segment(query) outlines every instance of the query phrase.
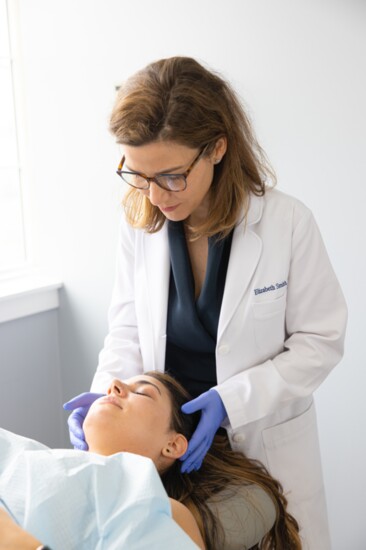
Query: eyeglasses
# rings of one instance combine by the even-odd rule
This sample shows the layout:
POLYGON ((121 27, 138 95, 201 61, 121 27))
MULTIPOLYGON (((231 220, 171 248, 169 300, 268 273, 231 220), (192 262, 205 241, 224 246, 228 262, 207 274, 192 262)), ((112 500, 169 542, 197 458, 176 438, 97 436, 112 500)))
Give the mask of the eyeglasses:
POLYGON ((199 161, 207 147, 206 145, 200 152, 185 172, 180 174, 165 174, 167 173, 158 174, 152 178, 142 173, 122 170, 125 160, 125 156, 123 156, 116 172, 128 185, 140 190, 149 190, 151 181, 163 189, 172 192, 177 192, 185 190, 187 186, 187 178, 193 168, 199 161))

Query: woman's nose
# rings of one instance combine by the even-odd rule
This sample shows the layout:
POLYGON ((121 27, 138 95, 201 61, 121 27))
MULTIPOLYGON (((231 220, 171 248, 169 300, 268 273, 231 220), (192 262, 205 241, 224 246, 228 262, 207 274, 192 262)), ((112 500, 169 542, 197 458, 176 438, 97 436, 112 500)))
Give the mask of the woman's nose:
POLYGON ((121 397, 122 397, 126 396, 129 392, 129 386, 120 380, 118 379, 114 379, 110 385, 108 389, 107 394, 109 395, 113 393, 121 397))
POLYGON ((154 182, 150 180, 150 184, 149 193, 148 197, 150 201, 154 206, 158 206, 164 202, 164 195, 165 195, 170 192, 163 189, 154 182))

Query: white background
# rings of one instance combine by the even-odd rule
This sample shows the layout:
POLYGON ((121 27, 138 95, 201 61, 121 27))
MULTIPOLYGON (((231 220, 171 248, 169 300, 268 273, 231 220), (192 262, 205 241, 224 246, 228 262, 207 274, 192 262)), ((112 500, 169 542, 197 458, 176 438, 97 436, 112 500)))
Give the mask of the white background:
POLYGON ((18 10, 21 47, 17 57, 24 65, 21 105, 24 135, 21 160, 28 173, 24 186, 29 255, 35 263, 50 266, 62 275, 65 285, 60 313, 60 339, 63 399, 88 389, 107 328, 106 315, 112 287, 120 192, 116 170, 120 155, 106 129, 117 83, 152 60, 173 55, 192 55, 229 79, 245 102, 260 140, 278 175, 278 188, 303 200, 315 214, 348 303, 350 315, 345 357, 316 394, 324 469, 334 550, 364 550, 366 546, 365 502, 366 482, 365 320, 365 193, 366 151, 365 143, 366 101, 366 2, 359 0, 186 0, 182 2, 165 0, 10 0, 13 16, 18 10))

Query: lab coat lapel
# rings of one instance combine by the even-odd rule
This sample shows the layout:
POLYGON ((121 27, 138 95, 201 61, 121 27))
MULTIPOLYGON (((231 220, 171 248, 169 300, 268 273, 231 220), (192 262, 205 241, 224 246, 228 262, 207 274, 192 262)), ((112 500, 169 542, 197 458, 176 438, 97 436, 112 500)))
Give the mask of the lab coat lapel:
POLYGON ((252 195, 250 205, 246 218, 241 220, 234 231, 229 262, 227 271, 226 280, 218 327, 218 341, 223 334, 249 286, 251 279, 256 268, 262 251, 262 242, 259 236, 254 231, 255 224, 259 221, 262 215, 263 205, 263 197, 259 197, 252 195))
POLYGON ((166 330, 168 299, 169 287, 170 265, 167 224, 166 222, 161 230, 152 234, 144 233, 143 247, 145 275, 147 286, 147 300, 149 308, 149 329, 154 359, 154 369, 164 371, 166 339, 166 330))

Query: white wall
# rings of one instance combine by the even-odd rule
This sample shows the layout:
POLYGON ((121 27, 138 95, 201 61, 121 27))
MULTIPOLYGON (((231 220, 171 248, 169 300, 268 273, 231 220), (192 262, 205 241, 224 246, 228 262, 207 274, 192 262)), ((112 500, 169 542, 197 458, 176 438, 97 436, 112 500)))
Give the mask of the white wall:
POLYGON ((34 259, 60 270, 65 284, 60 319, 63 392, 65 399, 89 386, 106 330, 106 313, 111 290, 119 210, 118 177, 114 174, 120 155, 107 131, 108 116, 114 98, 114 86, 133 72, 156 58, 187 54, 205 62, 231 80, 247 104, 261 142, 277 171, 279 188, 305 201, 314 211, 348 302, 350 315, 345 358, 316 394, 334 550, 366 548, 366 533, 364 495, 366 488, 365 459, 366 377, 363 342, 365 259, 365 189, 366 157, 364 132, 365 124, 366 3, 359 0, 227 0, 192 0, 178 1, 152 0, 18 0, 24 61, 24 101, 29 155, 25 158, 31 175, 26 185, 28 223, 31 234, 29 245, 34 259))

